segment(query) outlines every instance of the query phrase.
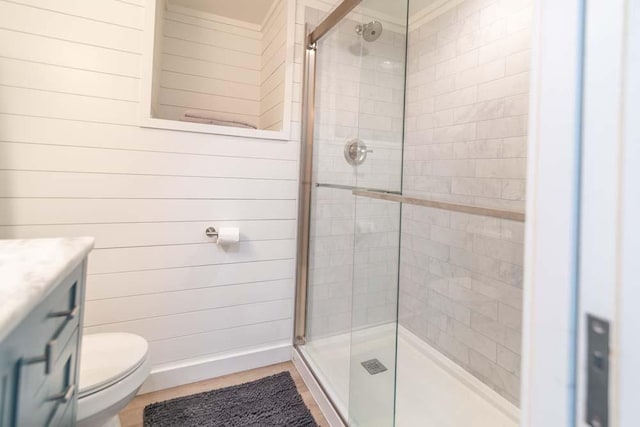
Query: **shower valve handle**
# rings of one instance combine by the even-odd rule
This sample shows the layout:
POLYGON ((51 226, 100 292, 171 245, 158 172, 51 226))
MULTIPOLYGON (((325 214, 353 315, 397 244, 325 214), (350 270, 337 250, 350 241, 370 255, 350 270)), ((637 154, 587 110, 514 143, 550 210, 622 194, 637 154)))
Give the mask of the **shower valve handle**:
POLYGON ((361 165, 366 159, 368 153, 372 153, 374 151, 372 149, 368 149, 365 143, 357 138, 355 138, 348 141, 347 142, 344 149, 344 155, 345 159, 350 165, 355 166, 361 165))

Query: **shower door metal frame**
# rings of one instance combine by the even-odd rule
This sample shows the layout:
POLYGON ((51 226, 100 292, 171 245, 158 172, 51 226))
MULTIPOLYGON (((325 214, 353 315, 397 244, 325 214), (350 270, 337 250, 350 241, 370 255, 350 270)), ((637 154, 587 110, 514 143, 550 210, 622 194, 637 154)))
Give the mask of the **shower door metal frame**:
POLYGON ((316 65, 318 50, 318 42, 363 0, 344 0, 322 21, 313 29, 305 28, 305 49, 303 79, 302 129, 301 152, 300 157, 301 161, 299 179, 298 231, 294 323, 294 345, 304 345, 306 340, 306 314, 308 277, 311 202, 315 114, 315 93, 316 65))

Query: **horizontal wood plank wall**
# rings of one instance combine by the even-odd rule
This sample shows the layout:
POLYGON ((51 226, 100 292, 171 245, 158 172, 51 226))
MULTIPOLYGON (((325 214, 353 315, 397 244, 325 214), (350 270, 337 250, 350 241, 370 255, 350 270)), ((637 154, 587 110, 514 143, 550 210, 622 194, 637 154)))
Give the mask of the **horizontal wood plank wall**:
POLYGON ((260 111, 259 124, 261 129, 280 130, 282 126, 284 102, 284 90, 286 59, 287 17, 287 0, 278 0, 271 15, 266 20, 262 31, 263 35, 263 40, 261 61, 260 90, 260 111))
POLYGON ((262 46, 262 33, 256 29, 215 21, 215 15, 211 15, 211 19, 206 19, 207 14, 189 14, 189 9, 164 10, 161 68, 157 113, 160 118, 179 120, 187 110, 192 110, 224 120, 240 121, 257 127, 260 114, 260 73, 262 46))
MULTIPOLYGON (((26 0, 0 1, 0 238, 26 238, 95 235, 97 246, 90 257, 87 295, 86 332, 127 331, 143 335, 151 342, 151 357, 156 371, 226 354, 291 342, 292 322, 299 117, 292 126, 295 141, 286 142, 141 128, 137 125, 145 3, 141 0, 26 0), (203 233, 208 225, 240 227, 241 244, 227 249, 218 248, 203 233)), ((258 36, 225 32, 225 36, 237 39, 241 50, 228 52, 225 63, 215 69, 212 58, 219 58, 220 47, 208 45, 195 56, 194 42, 201 34, 219 30, 196 18, 167 12, 167 23, 164 78, 166 101, 175 93, 185 94, 191 84, 201 78, 209 82, 210 100, 219 97, 225 105, 237 105, 237 111, 258 116, 261 42, 258 36), (227 102, 227 95, 244 96, 227 102), (186 67, 192 74, 180 73, 186 67)))

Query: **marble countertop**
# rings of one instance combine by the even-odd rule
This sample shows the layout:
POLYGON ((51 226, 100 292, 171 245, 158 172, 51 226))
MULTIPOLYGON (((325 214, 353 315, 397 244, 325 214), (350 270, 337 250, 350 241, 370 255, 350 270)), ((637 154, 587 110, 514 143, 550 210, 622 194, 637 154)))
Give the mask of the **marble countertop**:
POLYGON ((0 240, 0 341, 4 339, 26 316, 38 304, 51 292, 53 287, 76 267, 87 255, 93 247, 94 239, 90 237, 73 238, 30 239, 18 240, 0 240))

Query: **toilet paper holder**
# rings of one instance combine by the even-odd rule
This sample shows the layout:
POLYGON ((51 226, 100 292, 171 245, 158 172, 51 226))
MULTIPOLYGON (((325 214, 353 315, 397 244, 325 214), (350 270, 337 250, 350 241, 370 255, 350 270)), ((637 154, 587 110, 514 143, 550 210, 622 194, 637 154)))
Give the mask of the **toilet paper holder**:
POLYGON ((218 231, 213 226, 209 226, 211 227, 206 228, 205 232, 206 236, 211 238, 216 237, 216 239, 219 235, 218 231))

